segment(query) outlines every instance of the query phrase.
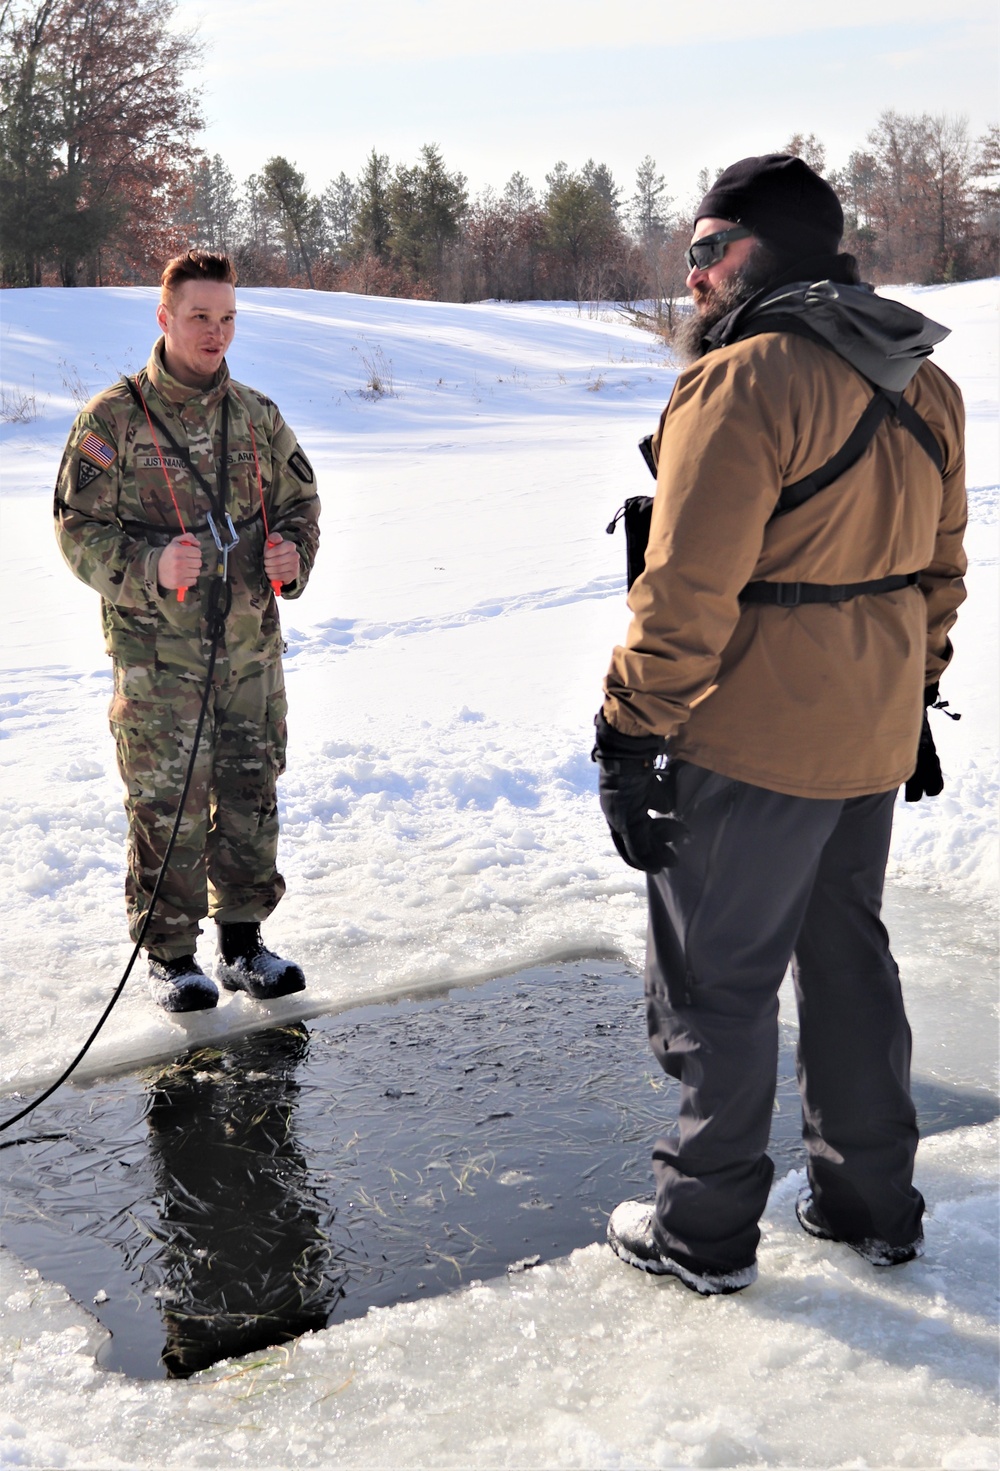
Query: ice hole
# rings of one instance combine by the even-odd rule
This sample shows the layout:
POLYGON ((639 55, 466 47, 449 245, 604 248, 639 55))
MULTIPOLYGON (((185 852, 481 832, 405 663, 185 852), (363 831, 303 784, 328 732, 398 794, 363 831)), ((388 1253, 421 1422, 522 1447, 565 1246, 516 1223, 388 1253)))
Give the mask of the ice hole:
MULTIPOLYGON (((646 1047, 640 979, 617 962, 593 961, 546 966, 434 997, 375 1004, 266 1030, 153 1067, 66 1088, 19 1130, 20 1145, 0 1151, 4 1242, 27 1263, 63 1285, 111 1333, 97 1354, 100 1365, 139 1378, 185 1377, 217 1361, 273 1346, 375 1307, 440 1293, 557 1257, 603 1237, 608 1213, 622 1198, 651 1194, 651 1141, 671 1123, 677 1094, 646 1047)), ((976 1087, 916 1080, 914 1088, 924 1134, 988 1120, 998 1112, 992 1095, 976 1087)), ((784 1026, 771 1150, 779 1177, 803 1161, 791 1029, 784 1026)))

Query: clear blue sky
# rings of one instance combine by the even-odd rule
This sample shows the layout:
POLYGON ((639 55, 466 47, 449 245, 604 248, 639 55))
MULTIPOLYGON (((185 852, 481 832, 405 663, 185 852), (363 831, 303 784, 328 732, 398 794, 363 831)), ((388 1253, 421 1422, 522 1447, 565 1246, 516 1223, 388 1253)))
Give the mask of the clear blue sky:
POLYGON ((966 116, 974 136, 999 117, 998 82, 1000 22, 989 0, 838 0, 838 5, 809 6, 785 0, 686 0, 512 0, 485 6, 470 0, 381 0, 369 5, 288 0, 179 0, 177 24, 196 28, 204 47, 205 148, 220 153, 240 180, 277 152, 293 160, 316 191, 342 169, 353 177, 373 145, 395 162, 413 162, 422 143, 437 142, 449 167, 466 173, 472 193, 489 183, 498 188, 518 169, 538 187, 558 158, 577 168, 589 157, 608 163, 627 196, 640 158, 652 153, 676 198, 689 197, 702 166, 714 171, 739 157, 780 148, 793 132, 814 133, 826 143, 830 164, 841 165, 885 109, 966 116))

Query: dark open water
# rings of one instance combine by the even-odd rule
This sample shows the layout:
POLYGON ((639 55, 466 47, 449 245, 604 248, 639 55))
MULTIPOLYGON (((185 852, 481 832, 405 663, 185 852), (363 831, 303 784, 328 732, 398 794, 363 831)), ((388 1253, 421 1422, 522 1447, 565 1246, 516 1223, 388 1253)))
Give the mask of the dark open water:
MULTIPOLYGON (((23 1260, 60 1283, 112 1333, 97 1357, 105 1367, 142 1378, 183 1377, 225 1357, 245 1354, 383 1305, 448 1291, 603 1239, 607 1215, 622 1198, 651 1195, 650 1146, 673 1118, 676 1090, 646 1050, 640 979, 617 963, 596 961, 539 968, 433 998, 374 1005, 256 1033, 220 1046, 195 1050, 166 1065, 65 1088, 22 1127, 23 1144, 0 1152, 3 1241, 23 1260)), ((924 1134, 994 1118, 997 1104, 986 1091, 914 1084, 924 1134)), ((784 1034, 771 1150, 779 1175, 803 1164, 791 1034, 784 1034)))

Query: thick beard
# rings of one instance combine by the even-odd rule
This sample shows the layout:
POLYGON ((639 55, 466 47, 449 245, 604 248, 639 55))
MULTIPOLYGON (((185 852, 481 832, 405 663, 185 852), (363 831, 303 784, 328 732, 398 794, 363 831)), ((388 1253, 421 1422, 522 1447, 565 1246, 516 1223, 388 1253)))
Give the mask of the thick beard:
POLYGON ((690 364, 704 356, 708 348, 705 339, 710 329, 726 316, 764 288, 779 272, 779 265, 773 253, 757 241, 753 250, 742 268, 717 286, 694 293, 695 309, 678 323, 671 340, 674 351, 683 364, 690 364))

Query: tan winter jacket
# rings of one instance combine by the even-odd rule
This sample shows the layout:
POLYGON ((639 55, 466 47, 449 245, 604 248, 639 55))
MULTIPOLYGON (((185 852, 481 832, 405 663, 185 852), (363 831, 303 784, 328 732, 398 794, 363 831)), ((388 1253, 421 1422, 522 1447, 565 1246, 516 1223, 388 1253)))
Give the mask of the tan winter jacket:
POLYGON ((781 488, 819 469, 842 447, 872 393, 867 383, 835 353, 800 336, 768 332, 713 351, 679 376, 658 430, 658 479, 645 569, 630 591, 631 622, 625 645, 615 648, 605 686, 604 717, 626 735, 667 735, 672 755, 746 782, 790 795, 835 799, 889 790, 912 774, 926 685, 937 680, 952 656, 948 633, 964 596, 962 539, 966 520, 962 399, 956 385, 931 362, 921 366, 904 394, 929 424, 944 455, 943 477, 910 433, 890 417, 856 465, 804 505, 771 521, 781 488), (739 591, 751 580, 842 584, 920 571, 920 586, 831 604, 784 607, 738 603, 739 591))

